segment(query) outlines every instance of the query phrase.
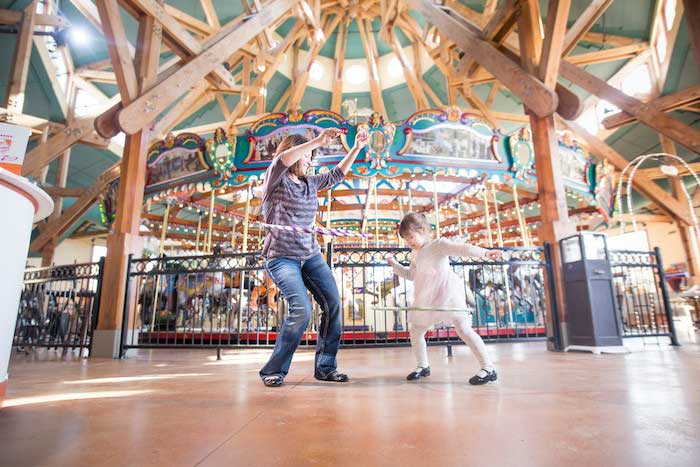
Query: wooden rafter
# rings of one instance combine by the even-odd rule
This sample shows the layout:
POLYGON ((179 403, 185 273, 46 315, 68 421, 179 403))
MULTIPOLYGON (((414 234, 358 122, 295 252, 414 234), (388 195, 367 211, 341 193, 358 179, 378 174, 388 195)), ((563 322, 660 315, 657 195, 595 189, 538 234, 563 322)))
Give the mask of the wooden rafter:
MULTIPOLYGON (((666 192, 649 178, 642 175, 636 174, 634 179, 633 186, 648 199, 654 203, 670 216, 674 216, 678 218, 688 225, 692 225, 687 206, 679 202, 670 194, 666 192)), ((616 169, 623 170, 629 162, 624 156, 620 154, 596 136, 591 134, 577 123, 568 121, 562 120, 563 125, 567 127, 586 144, 591 154, 601 160, 607 159, 616 169)))
POLYGON ((370 93, 373 109, 385 116, 387 115, 382 95, 380 78, 378 71, 378 57, 375 51, 376 47, 372 47, 374 37, 372 31, 367 31, 363 20, 358 19, 357 23, 360 36, 363 46, 368 65, 368 71, 369 75, 368 79, 370 87, 370 93))
POLYGON ((452 40, 467 54, 471 55, 486 69, 495 76, 529 108, 538 115, 544 116, 550 115, 557 109, 558 97, 554 91, 546 88, 539 80, 523 70, 519 65, 507 57, 481 36, 481 31, 454 14, 441 9, 428 0, 408 0, 409 4, 424 15, 428 21, 438 26, 442 34, 452 40))
POLYGON ((700 4, 695 0, 683 0, 683 2, 685 13, 686 23, 688 27, 689 36, 694 58, 695 65, 699 74, 700 72, 700 4))
POLYGON ((402 71, 410 92, 415 102, 416 109, 420 109, 429 107, 429 105, 422 86, 421 85, 422 80, 416 66, 412 65, 408 60, 396 35, 392 33, 388 41, 402 68, 402 71))
MULTIPOLYGON (((286 52, 303 31, 303 23, 298 20, 295 25, 284 39, 282 43, 278 45, 276 49, 269 54, 272 61, 268 66, 265 71, 257 76, 251 86, 260 88, 267 83, 279 66, 286 52)), ((241 99, 231 113, 227 119, 225 128, 229 129, 238 125, 240 119, 246 115, 252 106, 252 102, 247 103, 241 99)))
POLYGON ((107 40, 108 48, 119 90, 122 99, 122 103, 126 105, 138 96, 139 92, 139 88, 134 65, 128 49, 125 30, 123 25, 117 0, 96 0, 96 3, 103 29, 107 40))
MULTIPOLYGON (((698 103, 700 102, 700 85, 694 85, 687 88, 668 95, 658 97, 647 103, 648 106, 664 112, 668 112, 698 103)), ((609 115, 601 122, 606 129, 614 129, 627 124, 637 121, 635 117, 626 112, 622 111, 609 115)))
POLYGON ((700 153, 700 131, 690 127, 674 119, 657 109, 623 93, 606 82, 564 60, 561 64, 560 69, 561 76, 571 81, 578 86, 591 93, 613 104, 633 116, 646 125, 696 153, 700 153))
POLYGON ((564 43, 562 51, 562 55, 568 55, 575 47, 588 31, 603 14, 612 3, 613 0, 592 0, 588 7, 581 13, 572 27, 568 30, 564 39, 564 43))
POLYGON ((33 42, 32 37, 34 32, 36 15, 36 11, 38 0, 33 0, 25 9, 23 12, 12 60, 9 81, 3 106, 11 110, 19 113, 23 112, 25 94, 29 65, 33 42))
POLYGON ((119 162, 103 173, 93 185, 85 189, 85 192, 67 209, 63 211, 59 217, 48 223, 42 229, 40 233, 30 244, 30 251, 39 251, 53 238, 59 237, 78 219, 87 211, 107 185, 119 176, 120 168, 119 162))
POLYGON ((571 2, 571 0, 551 0, 548 6, 547 19, 540 63, 538 69, 538 76, 543 83, 550 88, 554 88, 556 85, 560 59, 563 47, 563 39, 566 32, 567 21, 571 2))
POLYGON ((341 22, 338 28, 338 32, 336 38, 335 61, 334 76, 331 101, 331 111, 340 114, 341 110, 341 106, 343 82, 344 63, 347 43, 347 29, 349 24, 346 20, 341 22))
MULTIPOLYGON (((140 129, 182 95, 184 91, 217 67, 221 67, 222 57, 228 57, 232 55, 264 28, 273 24, 284 15, 295 4, 295 0, 272 0, 262 11, 251 18, 241 23, 225 36, 192 59, 177 72, 161 81, 121 110, 118 115, 118 122, 121 129, 128 134, 132 134, 140 129)), ((148 0, 137 0, 144 3, 148 0)))
POLYGON ((310 71, 313 64, 330 34, 338 27, 342 19, 341 15, 335 15, 332 19, 327 17, 321 20, 326 23, 323 29, 324 34, 322 39, 313 43, 313 46, 309 52, 305 65, 299 70, 293 70, 294 76, 292 82, 293 88, 289 100, 289 108, 299 108, 310 77, 310 71))

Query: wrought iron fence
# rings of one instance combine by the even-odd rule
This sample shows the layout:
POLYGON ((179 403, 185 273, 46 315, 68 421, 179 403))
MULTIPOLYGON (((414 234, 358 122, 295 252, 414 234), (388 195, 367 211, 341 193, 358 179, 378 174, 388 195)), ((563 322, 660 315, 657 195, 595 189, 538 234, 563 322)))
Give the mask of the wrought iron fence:
POLYGON ((623 325, 623 337, 645 337, 666 336, 670 338, 673 345, 678 345, 666 284, 661 257, 659 249, 655 247, 654 251, 610 251, 613 282, 619 315, 623 325))
MULTIPOLYGON (((545 302, 545 271, 546 263, 543 248, 505 248, 502 261, 487 261, 479 259, 459 259, 451 261, 453 269, 461 279, 467 298, 464 309, 472 309, 472 326, 486 340, 503 340, 545 338, 546 309, 545 302)), ((408 299, 412 293, 412 283, 396 276, 387 264, 386 255, 392 253, 399 262, 407 264, 408 249, 351 249, 340 248, 333 250, 332 264, 340 290, 343 307, 344 345, 387 344, 408 343, 407 313, 408 299), (404 310, 385 310, 388 308, 399 308, 404 310)), ((460 341, 452 325, 445 320, 425 335, 429 343, 460 341)))
POLYGON ((92 343, 92 332, 96 325, 104 265, 104 258, 100 262, 40 268, 29 268, 25 272, 13 343, 18 350, 25 351, 35 347, 60 348, 68 350, 87 349, 89 354, 92 343))
MULTIPOLYGON (((201 256, 130 259, 122 334, 122 351, 131 348, 203 347, 208 348, 273 346, 286 313, 286 303, 265 270, 263 257, 258 253, 238 253, 215 256, 201 256), (130 300, 136 303, 136 312, 129 314, 130 300)), ((476 329, 486 340, 545 338, 544 268, 546 264, 542 248, 514 248, 506 250, 507 259, 501 262, 468 261, 454 262, 453 267, 463 279, 465 290, 475 290, 473 321, 476 329)), ((395 277, 386 261, 386 253, 392 253, 401 261, 409 250, 387 249, 333 249, 329 246, 331 267, 339 285, 342 303, 342 346, 405 345, 409 340, 405 311, 387 312, 381 306, 405 306, 408 284, 395 277)), ((315 345, 317 327, 320 322, 320 310, 313 300, 314 308, 307 332, 303 336, 301 345, 315 345)), ((451 326, 440 325, 426 337, 431 342, 451 342, 459 339, 451 326)))

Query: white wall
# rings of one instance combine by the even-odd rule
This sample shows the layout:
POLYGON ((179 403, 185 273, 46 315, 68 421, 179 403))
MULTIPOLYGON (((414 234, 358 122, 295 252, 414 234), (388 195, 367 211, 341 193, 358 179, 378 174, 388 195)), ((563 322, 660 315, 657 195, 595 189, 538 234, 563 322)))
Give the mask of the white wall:
MULTIPOLYGON (((86 263, 92 261, 92 239, 85 238, 83 239, 67 239, 60 243, 55 250, 53 263, 56 265, 64 265, 78 263, 86 263)), ((27 266, 37 267, 41 267, 41 257, 27 258, 27 266)), ((104 246, 106 243, 104 239, 95 239, 94 244, 104 246)))

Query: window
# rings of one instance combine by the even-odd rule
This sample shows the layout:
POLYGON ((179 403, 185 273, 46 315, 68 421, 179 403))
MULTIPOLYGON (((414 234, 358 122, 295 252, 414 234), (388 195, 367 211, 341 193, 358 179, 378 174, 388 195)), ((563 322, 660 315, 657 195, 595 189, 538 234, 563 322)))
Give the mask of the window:
POLYGON ((393 56, 395 57, 392 57, 388 65, 389 69, 389 74, 393 77, 397 77, 401 75, 403 71, 402 66, 398 58, 399 57, 393 56))
POLYGON ((599 126, 598 120, 596 114, 596 109, 592 107, 583 113, 581 115, 577 120, 577 121, 584 129, 590 133, 595 134, 597 133, 599 126))
POLYGON ((652 84, 648 66, 645 64, 639 66, 626 76, 622 82, 621 89, 625 94, 636 97, 641 96, 648 96, 652 88, 652 84))
POLYGON ((366 67, 359 65, 352 65, 346 69, 345 74, 345 79, 351 84, 358 85, 363 83, 367 81, 368 75, 366 67))
POLYGON ((664 63, 666 58, 667 50, 667 40, 665 32, 660 32, 657 37, 656 46, 656 50, 659 63, 664 63))
POLYGON ((672 29, 676 14, 676 0, 666 0, 664 6, 663 13, 666 30, 669 31, 672 29))
POLYGON ((92 248, 91 262, 99 262, 100 258, 102 257, 106 257, 107 253, 107 247, 105 246, 97 245, 93 245, 92 248))
POLYGON ((310 79, 317 82, 322 80, 323 76, 324 76, 324 72, 323 68, 318 61, 314 61, 311 65, 309 72, 310 79))

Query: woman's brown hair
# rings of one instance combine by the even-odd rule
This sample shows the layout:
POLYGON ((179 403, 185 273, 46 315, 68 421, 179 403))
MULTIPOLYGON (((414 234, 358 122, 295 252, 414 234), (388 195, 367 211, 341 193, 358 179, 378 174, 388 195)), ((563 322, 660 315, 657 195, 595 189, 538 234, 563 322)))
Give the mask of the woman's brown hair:
MULTIPOLYGON (((289 134, 283 138, 277 147, 275 154, 275 157, 287 150, 291 148, 308 142, 309 141, 305 136, 298 134, 289 134)), ((296 174, 298 165, 299 165, 300 161, 297 161, 288 168, 288 171, 296 174)), ((315 149, 312 152, 312 157, 315 156, 315 149)))

